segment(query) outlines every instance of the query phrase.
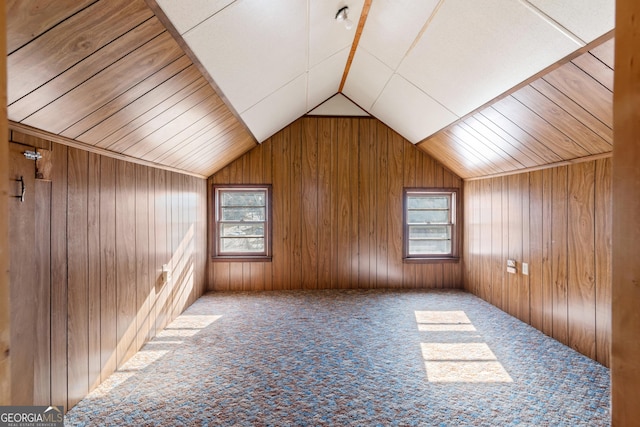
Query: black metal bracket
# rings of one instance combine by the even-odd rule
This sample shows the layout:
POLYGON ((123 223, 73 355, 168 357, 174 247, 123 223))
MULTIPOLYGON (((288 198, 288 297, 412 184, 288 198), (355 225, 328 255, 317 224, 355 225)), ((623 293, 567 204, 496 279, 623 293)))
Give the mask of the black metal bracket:
POLYGON ((21 200, 20 201, 20 202, 24 202, 25 198, 26 188, 26 186, 22 175, 19 179, 15 179, 16 182, 20 182, 21 184, 21 192, 19 196, 12 196, 21 200))

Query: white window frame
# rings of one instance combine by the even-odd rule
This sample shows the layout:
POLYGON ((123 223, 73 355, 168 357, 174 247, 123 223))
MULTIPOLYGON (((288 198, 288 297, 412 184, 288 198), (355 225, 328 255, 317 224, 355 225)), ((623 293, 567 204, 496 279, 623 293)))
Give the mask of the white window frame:
MULTIPOLYGON (((403 260, 406 262, 441 262, 452 261, 457 262, 459 259, 459 242, 458 238, 459 218, 459 189, 455 188, 405 188, 403 194, 403 260), (421 240, 417 238, 410 238, 410 228, 427 225, 450 227, 450 239, 435 239, 436 240, 450 240, 450 251, 447 253, 425 252, 421 253, 410 253, 410 240, 421 240), (446 222, 432 223, 409 223, 409 212, 416 210, 442 210, 437 208, 428 208, 418 209, 409 207, 409 197, 416 196, 424 197, 435 196, 440 197, 445 196, 449 198, 449 208, 445 209, 448 213, 446 222)), ((424 240, 434 240, 434 239, 425 237, 424 240)))
MULTIPOLYGON (((215 185, 213 188, 213 248, 212 259, 222 261, 271 261, 271 185, 215 185), (222 219, 222 209, 230 207, 222 205, 222 195, 231 192, 258 192, 265 193, 265 217, 264 221, 231 221, 222 219), (227 252, 223 251, 221 242, 224 237, 222 231, 222 227, 226 224, 237 224, 235 223, 248 224, 263 224, 264 230, 264 251, 246 252, 242 251, 236 252, 227 252)), ((235 206, 233 207, 243 208, 243 206, 235 206)))

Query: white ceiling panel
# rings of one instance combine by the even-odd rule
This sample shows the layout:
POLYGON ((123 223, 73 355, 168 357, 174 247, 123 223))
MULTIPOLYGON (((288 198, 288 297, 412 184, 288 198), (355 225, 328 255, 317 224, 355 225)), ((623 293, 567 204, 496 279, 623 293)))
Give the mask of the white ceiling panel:
MULTIPOLYGON (((287 83, 306 72, 308 35, 307 24, 307 3, 302 1, 272 0, 268 2, 261 0, 239 0, 208 19, 184 35, 184 39, 237 111, 242 113, 287 83)), ((302 96, 303 104, 306 98, 302 96)))
POLYGON ((398 75, 394 75, 373 107, 371 111, 373 115, 385 123, 412 143, 417 143, 459 118, 410 83, 398 75))
POLYGON ((372 2, 371 8, 360 41, 359 46, 366 49, 393 70, 396 69, 432 13, 439 0, 377 0, 372 2))
POLYGON ((338 92, 343 73, 349 53, 350 48, 346 47, 341 51, 326 59, 322 62, 309 70, 308 80, 307 111, 314 108, 327 99, 338 92))
POLYGON ((615 25, 615 0, 529 0, 529 2, 556 21, 571 32, 587 43, 592 41, 613 29, 615 25))
POLYGON ((174 0, 157 0, 158 4, 169 18, 176 29, 181 34, 183 34, 233 2, 235 0, 182 0, 178 1, 174 0))
POLYGON ((295 120, 306 113, 306 103, 307 73, 303 74, 241 114, 242 119, 250 129, 257 140, 261 143, 269 137, 295 120))
POLYGON ((482 0, 373 0, 342 93, 336 97, 365 0, 181 0, 156 0, 230 103, 259 141, 264 140, 305 113, 327 115, 375 115, 413 143, 420 141, 514 87, 589 42, 612 29, 614 24, 614 0, 482 0), (349 31, 335 20, 336 11, 346 5, 354 25, 349 31))
POLYGON ((359 48, 356 52, 343 90, 344 94, 366 110, 371 112, 371 107, 393 74, 393 70, 369 53, 363 48, 359 48))
POLYGON ((338 93, 307 114, 314 116, 369 116, 369 114, 356 105, 350 100, 343 95, 338 93))
POLYGON ((343 0, 336 1, 310 0, 309 33, 309 68, 312 68, 330 56, 343 49, 352 45, 354 38, 356 27, 361 13, 364 0, 350 0, 348 3, 348 16, 353 22, 353 27, 348 31, 343 24, 335 20, 335 16, 338 10, 346 4, 343 0))
POLYGON ((579 48, 578 44, 522 3, 511 0, 487 0, 480 2, 470 2, 466 0, 449 0, 444 2, 433 20, 417 44, 397 69, 400 74, 459 116, 463 116, 487 102, 579 48))

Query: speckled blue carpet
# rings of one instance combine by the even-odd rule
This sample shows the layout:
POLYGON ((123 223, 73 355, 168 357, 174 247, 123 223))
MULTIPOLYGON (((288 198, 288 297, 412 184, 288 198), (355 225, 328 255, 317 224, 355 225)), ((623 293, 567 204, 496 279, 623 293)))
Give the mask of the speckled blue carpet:
POLYGON ((200 299, 117 372, 67 414, 65 425, 136 426, 148 425, 271 426, 512 426, 609 426, 609 370, 473 296, 460 291, 293 291, 256 293, 210 293, 200 299))

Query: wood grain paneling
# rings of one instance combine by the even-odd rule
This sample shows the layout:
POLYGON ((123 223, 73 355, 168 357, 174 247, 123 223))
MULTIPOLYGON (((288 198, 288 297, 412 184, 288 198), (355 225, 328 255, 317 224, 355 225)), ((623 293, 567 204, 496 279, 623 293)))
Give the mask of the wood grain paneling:
POLYGON ((68 223, 74 225, 67 228, 68 272, 68 318, 67 322, 68 334, 67 356, 68 360, 68 407, 73 406, 89 392, 89 347, 88 338, 89 334, 88 325, 89 314, 88 299, 88 181, 88 152, 69 148, 68 155, 67 200, 68 212, 67 217, 68 223))
MULTIPOLYGON (((291 161, 290 182, 288 186, 289 192, 288 198, 290 201, 289 212, 295 212, 302 213, 302 207, 301 203, 303 191, 302 182, 302 121, 296 121, 290 125, 291 131, 289 145, 291 148, 291 161), (294 194, 300 197, 291 196, 294 194)), ((291 283, 300 284, 302 281, 302 272, 304 268, 302 261, 302 232, 303 220, 302 215, 290 215, 291 251, 290 271, 291 283)), ((250 289, 250 284, 245 281, 244 289, 250 289)), ((243 156, 242 161, 246 165, 247 156, 243 156)))
POLYGON ((31 343, 36 337, 36 314, 32 299, 36 292, 38 279, 34 266, 36 259, 33 249, 36 240, 34 223, 35 219, 35 182, 32 163, 23 156, 24 147, 11 143, 10 150, 9 177, 11 184, 9 188, 10 196, 9 212, 10 272, 10 280, 11 288, 10 295, 11 335, 11 376, 14 380, 11 385, 11 405, 29 405, 34 395, 34 353, 31 343), (18 181, 21 177, 24 181, 25 195, 23 202, 15 196, 21 194, 22 184, 18 181))
POLYGON ((610 312, 611 272, 611 220, 610 216, 611 196, 611 159, 603 159, 589 162, 502 177, 466 181, 464 188, 465 221, 464 270, 464 288, 580 352, 608 366, 611 329, 607 319, 610 312), (510 257, 518 262, 518 274, 506 273, 506 261, 510 257), (529 275, 522 274, 522 263, 529 263, 529 275), (482 262, 487 255, 493 259, 492 263, 482 262))
POLYGON ((491 274, 491 255, 492 251, 491 244, 492 233, 491 220, 491 206, 492 182, 489 180, 484 180, 479 183, 480 187, 479 190, 482 196, 479 200, 479 211, 478 211, 480 223, 479 231, 480 245, 478 253, 480 258, 475 261, 480 263, 481 273, 479 280, 481 284, 480 290, 482 294, 483 299, 490 301, 492 297, 492 290, 493 286, 491 274))
MULTIPOLYGON (((90 56, 74 66, 66 70, 54 79, 32 91, 9 105, 9 119, 15 121, 21 121, 52 102, 59 97, 71 91, 77 86, 97 75, 104 69, 116 63, 162 33, 162 28, 156 20, 150 20, 140 25, 133 31, 128 32, 108 45, 109 53, 106 58, 99 54, 90 56)), ((102 55, 107 52, 99 51, 102 55)))
POLYGON ((118 368, 128 360, 135 352, 136 322, 136 258, 135 233, 136 229, 135 218, 135 165, 128 162, 116 161, 116 268, 117 344, 116 351, 118 368))
POLYGON ((609 57, 613 47, 612 42, 607 42, 579 56, 488 106, 472 113, 421 142, 418 146, 463 178, 479 178, 529 168, 533 169, 565 161, 612 152, 612 83, 613 69, 609 57))
POLYGON ((568 218, 567 213, 568 196, 567 191, 567 166, 552 169, 552 236, 551 247, 552 301, 553 316, 552 320, 553 336, 561 342, 568 345, 567 330, 568 326, 567 309, 567 262, 568 258, 567 237, 568 218))
POLYGON ((119 96, 67 128, 60 135, 76 139, 93 145, 97 141, 112 133, 121 126, 128 124, 127 116, 134 114, 141 114, 154 106, 154 98, 159 90, 166 89, 179 78, 187 78, 186 84, 199 78, 199 74, 194 71, 186 75, 185 70, 193 70, 193 66, 186 57, 182 56, 135 86, 130 90, 119 96))
POLYGON ((593 162, 578 164, 569 169, 568 186, 569 201, 568 209, 568 241, 568 299, 569 337, 569 344, 573 348, 593 359, 596 359, 596 319, 595 302, 596 298, 595 289, 595 209, 594 200, 595 178, 595 166, 593 162))
MULTIPOLYGON (((376 198, 375 213, 376 217, 375 240, 374 250, 376 254, 375 273, 375 288, 385 288, 388 281, 388 222, 389 208, 385 201, 389 193, 388 188, 388 161, 387 128, 383 123, 376 122, 376 154, 374 166, 376 181, 373 191, 376 198)), ((334 155, 340 156, 340 152, 334 155)))
POLYGON ((529 256, 527 257, 530 261, 529 271, 530 279, 530 324, 539 330, 543 330, 544 308, 543 267, 543 257, 544 235, 543 230, 544 226, 543 203, 543 171, 536 171, 529 174, 529 216, 530 220, 529 239, 529 256))
POLYGON ((612 223, 612 201, 611 180, 612 176, 611 167, 611 158, 596 163, 595 180, 595 197, 597 202, 595 208, 595 252, 596 256, 595 263, 596 284, 601 284, 595 288, 596 296, 596 359, 606 366, 610 366, 611 336, 611 291, 612 269, 612 237, 611 233, 612 223))
POLYGON ((402 188, 408 185, 430 187, 461 187, 461 180, 376 119, 304 117, 295 122, 210 178, 209 184, 239 184, 243 183, 272 184, 273 197, 273 262, 262 263, 210 262, 210 290, 224 290, 367 288, 418 288, 459 287, 461 282, 460 264, 402 264, 402 188), (263 173, 252 171, 257 165, 263 173))
MULTIPOLYGON (((542 171, 542 265, 542 282, 543 308, 542 331, 548 335, 553 336, 553 299, 552 264, 551 247, 553 239, 552 220, 553 207, 551 198, 552 192, 552 169, 547 169, 542 171)), ((534 281, 533 288, 538 285, 534 281)))
POLYGON ((77 85, 71 90, 23 120, 22 123, 57 134, 111 100, 119 96, 153 74, 158 69, 163 68, 180 57, 182 53, 173 40, 167 33, 163 33, 143 45, 127 56, 105 68, 89 79, 77 85), (113 83, 105 87, 103 78, 113 83), (128 79, 117 79, 121 75, 128 75, 128 79))
MULTIPOLYGON (((505 225, 508 234, 507 259, 522 260, 522 247, 523 243, 524 225, 522 219, 523 195, 520 184, 520 175, 513 175, 504 178, 507 189, 508 216, 505 225)), ((528 296, 523 291, 523 283, 524 279, 521 274, 508 274, 506 283, 507 287, 506 302, 505 307, 507 312, 512 313, 517 317, 524 321, 524 314, 522 307, 524 304, 528 305, 528 296)), ((482 191, 477 198, 480 205, 483 198, 482 191)), ((476 248, 478 254, 482 254, 482 247, 476 248)), ((479 290, 478 292, 481 296, 483 292, 479 290)), ((483 228, 481 223, 480 228, 483 228)), ((478 283, 482 286, 481 282, 478 283)))
POLYGON ((616 4, 615 89, 614 99, 615 121, 614 127, 615 143, 612 168, 613 202, 613 250, 612 321, 613 337, 611 358, 612 390, 612 426, 634 425, 640 418, 640 398, 637 392, 640 388, 640 367, 637 360, 640 349, 640 313, 638 309, 640 305, 640 264, 637 259, 640 239, 640 228, 637 214, 640 210, 640 170, 638 166, 640 159, 638 140, 640 133, 640 26, 637 18, 640 13, 640 3, 630 0, 618 0, 616 4))
POLYGON ((148 169, 140 165, 135 165, 135 249, 136 271, 136 296, 135 300, 137 309, 136 314, 136 352, 144 343, 148 339, 149 327, 149 285, 150 281, 149 272, 149 254, 150 250, 149 241, 149 229, 148 222, 150 218, 148 204, 149 198, 148 193, 150 189, 148 177, 148 169))
MULTIPOLYGON (((337 179, 336 184, 336 238, 337 260, 336 281, 339 288, 347 288, 351 286, 351 230, 352 220, 351 201, 352 197, 357 197, 357 192, 358 188, 351 185, 350 166, 350 160, 351 152, 350 148, 351 134, 351 124, 349 119, 337 118, 338 126, 337 140, 333 141, 335 145, 335 151, 340 151, 340 155, 337 156, 335 164, 334 175, 337 179)), ((295 265, 292 260, 290 264, 292 268, 295 265)), ((289 212, 295 212, 292 208, 289 212)), ((293 201, 293 196, 289 196, 293 201)))
POLYGON ((88 153, 87 201, 87 255, 88 261, 87 278, 88 319, 87 323, 88 331, 88 386, 90 392, 101 383, 101 354, 100 343, 101 321, 101 252, 100 229, 100 171, 101 157, 94 153, 88 153))
POLYGON ((573 63, 569 63, 564 66, 557 69, 546 75, 543 79, 587 110, 595 117, 610 128, 613 128, 613 111, 612 104, 613 100, 611 91, 600 82, 596 80, 586 73, 573 63))
MULTIPOLYGON (((558 130, 555 133, 556 137, 553 146, 555 150, 562 147, 568 153, 567 158, 579 157, 581 155, 596 154, 611 151, 611 144, 604 140, 588 127, 584 126, 573 116, 541 94, 530 86, 528 86, 513 94, 513 98, 518 100, 522 104, 527 106, 534 113, 546 122, 545 126, 552 125, 558 130)), ((544 129, 544 126, 538 124, 538 128, 544 129)), ((547 130, 550 135, 551 131, 547 130)))
MULTIPOLYGON (((314 120, 303 120, 303 130, 301 144, 301 174, 302 195, 301 204, 302 245, 301 262, 302 269, 301 288, 306 289, 316 289, 318 281, 318 240, 319 236, 318 217, 318 145, 317 141, 318 129, 318 122, 314 120), (308 233, 303 230, 310 230, 308 233)), ((257 179, 262 180, 263 175, 254 177, 254 183, 257 179)), ((256 149, 249 153, 260 152, 256 149)), ((263 263, 253 265, 263 266, 263 263)))
POLYGON ((95 6, 83 10, 51 29, 45 37, 39 37, 9 56, 8 65, 12 71, 10 90, 8 94, 8 105, 29 93, 116 39, 122 34, 131 30, 152 16, 143 0, 116 0, 111 2, 99 2, 95 6))
MULTIPOLYGON (((389 174, 388 179, 388 206, 392 207, 403 206, 403 194, 402 190, 403 186, 404 167, 404 139, 398 134, 388 129, 387 138, 389 139, 388 156, 388 170, 389 174)), ((403 287, 403 264, 402 260, 403 252, 403 235, 396 231, 403 228, 403 218, 391 209, 389 209, 388 224, 389 233, 388 240, 389 244, 388 263, 388 287, 398 288, 403 287)), ((438 286, 443 283, 444 279, 441 271, 437 271, 437 276, 435 280, 438 286)), ((352 240, 353 247, 358 248, 357 233, 352 240)), ((357 202, 358 198, 357 195, 353 195, 351 200, 357 202)), ((430 169, 435 170, 438 166, 432 165, 430 169)), ((357 224, 357 215, 352 216, 357 224)), ((352 139, 357 142, 356 136, 352 139)), ((352 231, 356 227, 352 226, 352 231)))
POLYGON ((8 108, 10 120, 70 139, 79 146, 100 144, 112 152, 120 154, 128 152, 141 159, 207 177, 257 145, 245 126, 205 79, 144 0, 127 1, 115 0, 42 2, 28 0, 9 2, 7 35, 9 50, 8 108), (192 91, 195 80, 206 102, 201 105, 182 100, 192 91))
POLYGON ((27 43, 34 38, 40 35, 65 19, 81 10, 96 0, 66 0, 50 2, 43 2, 36 7, 33 3, 20 0, 8 0, 6 3, 6 9, 8 14, 12 19, 7 20, 7 51, 10 53, 27 43))
POLYGON ((597 58, 610 68, 614 70, 614 62, 615 40, 611 39, 607 41, 596 47, 591 50, 591 54, 597 58))
POLYGON ((502 178, 494 178, 492 182, 491 207, 491 227, 492 231, 491 242, 492 266, 491 271, 491 282, 492 286, 491 299, 492 304, 498 307, 503 307, 502 299, 503 295, 504 269, 505 258, 503 254, 504 247, 503 244, 503 236, 504 228, 502 227, 503 185, 502 178))
POLYGON ((30 209, 12 221, 22 233, 10 237, 13 249, 27 248, 26 253, 16 257, 27 271, 14 267, 21 292, 15 292, 11 312, 20 317, 11 333, 23 344, 12 349, 21 359, 14 367, 25 380, 14 383, 17 388, 12 394, 17 404, 57 404, 70 408, 118 368, 153 335, 152 331, 163 327, 206 290, 206 285, 206 180, 130 163, 53 143, 47 159, 50 181, 37 180, 34 192, 34 162, 25 159, 22 152, 31 147, 17 145, 14 165, 26 168, 28 203, 20 203, 22 209, 30 209), (179 266, 171 280, 164 284, 161 279, 162 264, 179 266), (27 307, 20 298, 29 300, 27 307))
POLYGON ((52 190, 51 225, 52 232, 51 241, 51 328, 53 332, 51 338, 51 397, 53 405, 61 405, 67 407, 67 388, 68 384, 67 357, 67 314, 68 304, 67 279, 68 275, 67 230, 68 221, 67 196, 67 183, 68 147, 56 144, 52 149, 51 161, 53 166, 51 174, 52 190))
POLYGON ((51 401, 51 317, 51 204, 51 182, 37 179, 35 183, 35 258, 35 267, 37 278, 37 286, 33 297, 35 304, 35 339, 29 344, 33 347, 34 359, 34 393, 33 400, 35 405, 48 405, 51 401), (39 245, 38 242, 46 242, 39 245))
MULTIPOLYGON (((9 155, 8 140, 3 137, 0 141, 0 196, 0 245, 0 405, 10 405, 11 372, 10 367, 10 295, 9 266, 9 252, 10 248, 8 243, 9 201, 7 197, 9 186, 9 155)), ((0 10, 0 83, 0 96, 6 97, 7 78, 6 69, 6 47, 8 43, 6 32, 6 7, 0 10)), ((4 102, 0 107, 0 135, 7 135, 8 131, 6 106, 4 102)))
MULTIPOLYGON (((157 287, 161 279, 161 266, 159 267, 156 262, 158 249, 156 245, 159 240, 156 235, 156 217, 155 210, 156 204, 155 169, 147 168, 148 190, 146 194, 147 198, 148 215, 147 220, 147 231, 149 239, 148 246, 149 250, 148 255, 148 278, 146 284, 146 291, 148 294, 148 330, 147 338, 150 339, 156 336, 156 313, 155 306, 157 299, 157 287)), ((206 224, 206 216, 204 220, 206 224)), ((206 245, 205 241, 202 245, 206 245)))
MULTIPOLYGON (((335 138, 335 120, 322 120, 318 122, 318 134, 317 138, 318 144, 318 179, 319 185, 318 204, 319 226, 318 233, 320 237, 318 248, 318 283, 317 287, 322 289, 331 287, 331 279, 333 266, 332 259, 332 243, 335 236, 333 230, 332 232, 334 221, 331 208, 332 204, 331 199, 333 193, 331 185, 332 179, 331 169, 333 155, 331 140, 335 138)), ((313 138, 306 142, 308 143, 312 142, 313 138)), ((217 286, 214 281, 211 285, 217 286)), ((270 178, 265 175, 265 179, 270 178)))
POLYGON ((117 316, 116 309, 117 305, 116 298, 116 199, 115 191, 116 185, 116 160, 104 156, 100 163, 100 233, 101 250, 100 299, 101 326, 100 333, 101 351, 100 355, 101 381, 103 381, 116 370, 117 365, 116 354, 117 335, 116 322, 117 316))
POLYGON ((156 321, 155 327, 156 331, 162 330, 167 324, 169 320, 167 313, 167 308, 171 306, 170 293, 170 286, 162 280, 161 274, 163 265, 168 264, 171 258, 171 238, 169 232, 170 223, 171 219, 168 212, 169 206, 169 198, 170 192, 167 186, 167 178, 168 172, 160 170, 154 170, 155 196, 155 224, 156 246, 156 277, 154 283, 156 290, 156 298, 154 306, 156 321))
POLYGON ((11 399, 8 403, 29 405, 33 404, 48 405, 51 400, 51 371, 50 367, 51 323, 51 269, 51 181, 34 180, 34 163, 23 156, 24 152, 31 148, 11 143, 11 158, 9 174, 10 183, 8 200, 10 204, 10 230, 9 241, 11 245, 10 257, 11 301, 10 312, 12 321, 11 336, 13 343, 11 350, 13 358, 11 377, 17 379, 12 383, 11 399), (15 180, 21 177, 25 180, 25 197, 23 202, 14 196, 21 193, 21 184, 15 180))

